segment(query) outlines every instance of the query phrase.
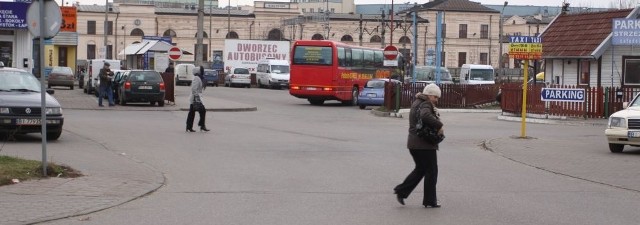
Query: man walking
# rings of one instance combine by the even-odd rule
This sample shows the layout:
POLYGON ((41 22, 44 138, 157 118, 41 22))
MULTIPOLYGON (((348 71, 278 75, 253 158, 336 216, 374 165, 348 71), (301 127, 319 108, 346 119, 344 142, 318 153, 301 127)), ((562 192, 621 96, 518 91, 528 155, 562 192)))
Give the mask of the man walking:
POLYGON ((113 92, 111 88, 111 80, 114 74, 113 73, 110 69, 110 64, 106 62, 105 61, 104 66, 101 70, 100 68, 99 77, 100 81, 99 92, 99 97, 98 102, 100 107, 103 107, 102 101, 106 94, 107 98, 108 96, 109 106, 114 106, 113 93, 113 92))

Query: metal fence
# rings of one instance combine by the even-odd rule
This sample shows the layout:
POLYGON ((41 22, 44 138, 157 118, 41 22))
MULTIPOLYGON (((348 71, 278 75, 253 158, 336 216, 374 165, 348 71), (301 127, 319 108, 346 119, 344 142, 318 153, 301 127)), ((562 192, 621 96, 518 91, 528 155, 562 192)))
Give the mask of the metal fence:
MULTIPOLYGON (((495 102, 495 97, 499 89, 499 85, 490 84, 484 85, 450 84, 440 84, 439 87, 441 88, 442 94, 438 102, 438 107, 443 108, 473 108, 490 103, 495 102)), ((387 82, 385 86, 385 108, 390 109, 409 108, 416 97, 416 93, 421 93, 427 84, 425 83, 406 83, 404 84, 387 82)))

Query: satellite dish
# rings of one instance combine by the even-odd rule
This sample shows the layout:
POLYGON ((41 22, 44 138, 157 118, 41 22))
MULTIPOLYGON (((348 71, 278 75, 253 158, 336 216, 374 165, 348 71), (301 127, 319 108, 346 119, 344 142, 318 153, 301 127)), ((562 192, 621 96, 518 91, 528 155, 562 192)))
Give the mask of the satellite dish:
MULTIPOLYGON (((60 30, 61 23, 62 17, 60 9, 56 1, 44 1, 44 9, 45 13, 44 24, 45 31, 44 38, 52 38, 56 36, 60 30)), ((36 38, 40 38, 40 7, 43 0, 38 1, 33 1, 29 7, 27 13, 27 26, 30 33, 36 38)))

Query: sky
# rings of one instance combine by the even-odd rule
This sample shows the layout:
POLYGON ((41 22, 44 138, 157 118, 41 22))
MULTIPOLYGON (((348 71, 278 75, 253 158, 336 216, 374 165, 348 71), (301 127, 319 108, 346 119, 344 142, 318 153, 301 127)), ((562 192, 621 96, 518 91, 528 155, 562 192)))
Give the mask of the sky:
MULTIPOLYGON (((567 1, 574 7, 580 7, 603 8, 609 7, 611 2, 618 2, 618 0, 509 0, 509 5, 525 5, 548 6, 561 6, 563 1, 567 1)), ((225 7, 230 2, 231 6, 242 5, 253 5, 253 0, 219 0, 219 7, 225 7)), ((355 5, 364 4, 391 4, 392 0, 355 0, 355 5)), ((105 0, 64 0, 65 3, 71 3, 76 1, 80 1, 81 4, 93 4, 104 5, 105 0)), ((483 4, 496 5, 500 5, 504 4, 504 0, 470 0, 483 4)), ((396 4, 403 4, 407 2, 417 2, 418 4, 422 4, 428 2, 428 0, 417 0, 412 1, 406 0, 398 0, 393 2, 396 4)), ((269 0, 267 1, 282 2, 289 2, 289 0, 269 0)), ((61 5, 62 0, 55 0, 61 5)), ((112 2, 112 0, 107 1, 112 2)))

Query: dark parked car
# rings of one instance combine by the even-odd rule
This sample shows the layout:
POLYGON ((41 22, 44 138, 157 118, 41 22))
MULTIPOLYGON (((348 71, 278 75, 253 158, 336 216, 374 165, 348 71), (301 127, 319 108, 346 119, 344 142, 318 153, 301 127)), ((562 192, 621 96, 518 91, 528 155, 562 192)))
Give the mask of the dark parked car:
POLYGON ((153 106, 156 102, 160 106, 164 106, 165 90, 165 84, 160 74, 156 71, 144 70, 132 70, 124 73, 119 89, 119 102, 122 106, 132 102, 148 102, 153 106))
POLYGON ((52 67, 52 69, 47 78, 47 82, 48 88, 50 88, 54 86, 62 86, 69 87, 72 91, 74 88, 74 84, 75 78, 72 69, 69 67, 59 67, 55 66, 57 67, 52 67))
POLYGON ((119 70, 114 73, 114 77, 112 83, 112 87, 114 102, 118 104, 119 104, 119 99, 120 87, 124 81, 125 80, 125 76, 129 70, 119 70))
POLYGON ((210 85, 213 86, 218 86, 218 78, 219 80, 218 74, 218 70, 206 69, 204 71, 204 81, 203 81, 206 86, 210 85))
MULTIPOLYGON (((41 133, 41 85, 34 75, 26 71, 13 68, 5 68, 2 62, 0 62, 0 133, 7 135, 33 133, 41 133)), ((47 140, 56 140, 61 136, 64 119, 62 115, 62 110, 58 101, 50 95, 55 92, 50 88, 45 95, 45 112, 47 116, 46 126, 47 130, 47 140)))

